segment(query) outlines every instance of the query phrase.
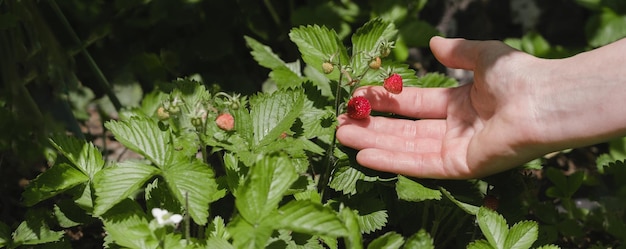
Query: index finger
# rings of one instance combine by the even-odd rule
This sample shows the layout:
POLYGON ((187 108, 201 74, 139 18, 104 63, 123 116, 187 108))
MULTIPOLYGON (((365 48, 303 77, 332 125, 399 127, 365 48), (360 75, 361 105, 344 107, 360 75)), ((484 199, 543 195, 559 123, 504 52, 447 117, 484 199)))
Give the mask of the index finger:
POLYGON ((406 87, 400 94, 394 94, 390 93, 381 86, 365 86, 359 88, 354 92, 353 96, 363 96, 369 100, 373 110, 398 114, 404 116, 415 118, 442 119, 447 117, 447 105, 455 88, 428 88, 406 87))

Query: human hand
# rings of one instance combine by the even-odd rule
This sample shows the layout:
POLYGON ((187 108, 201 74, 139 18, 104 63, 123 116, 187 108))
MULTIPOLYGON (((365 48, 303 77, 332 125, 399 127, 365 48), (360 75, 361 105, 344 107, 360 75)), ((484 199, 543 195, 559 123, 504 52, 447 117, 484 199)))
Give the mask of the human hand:
POLYGON ((543 120, 537 120, 536 112, 541 102, 537 99, 544 96, 538 88, 551 72, 552 63, 515 50, 500 42, 494 41, 473 41, 435 37, 430 42, 431 49, 438 60, 448 67, 466 69, 474 72, 474 83, 455 88, 405 88, 403 92, 397 95, 390 94, 379 86, 361 87, 354 92, 354 96, 364 96, 369 99, 374 110, 393 113, 420 120, 395 119, 384 117, 372 117, 362 120, 351 119, 344 115, 339 116, 340 125, 337 131, 337 137, 341 144, 360 150, 356 159, 361 165, 377 170, 424 178, 461 179, 481 177, 516 167, 552 149, 549 145, 542 146, 541 127, 543 120))

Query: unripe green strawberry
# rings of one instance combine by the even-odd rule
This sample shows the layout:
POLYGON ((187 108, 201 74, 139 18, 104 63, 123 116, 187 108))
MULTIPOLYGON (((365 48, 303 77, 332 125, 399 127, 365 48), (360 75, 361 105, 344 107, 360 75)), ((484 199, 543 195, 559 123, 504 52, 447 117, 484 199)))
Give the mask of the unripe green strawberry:
POLYGON ((371 105, 369 101, 369 100, 362 96, 358 96, 350 99, 347 105, 347 114, 350 118, 357 119, 364 119, 368 118, 371 111, 371 105))
POLYGON ((192 117, 191 119, 191 123, 194 127, 199 128, 201 128, 202 127, 204 123, 201 117, 192 117))
POLYGON ((162 121, 169 119, 170 115, 165 109, 165 108, 161 106, 157 110, 157 118, 162 121))
POLYGON ((394 73, 385 79, 383 85, 385 89, 389 92, 394 94, 398 94, 402 92, 403 87, 403 83, 402 78, 399 74, 395 73, 394 73))
POLYGON ((378 70, 381 66, 381 62, 382 64, 380 57, 376 57, 372 59, 369 63, 369 67, 374 70, 378 70))
POLYGON ((216 118, 215 122, 219 128, 226 131, 230 131, 233 130, 234 126, 234 120, 233 116, 229 113, 222 113, 216 118))
POLYGON ((330 62, 327 61, 322 64, 323 73, 328 74, 332 73, 334 69, 334 65, 330 62))

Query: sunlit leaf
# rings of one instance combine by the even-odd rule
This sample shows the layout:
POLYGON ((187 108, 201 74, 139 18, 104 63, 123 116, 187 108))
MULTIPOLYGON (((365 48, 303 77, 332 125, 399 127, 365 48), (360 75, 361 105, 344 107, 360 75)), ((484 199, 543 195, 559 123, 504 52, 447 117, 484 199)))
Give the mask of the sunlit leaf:
POLYGON ((252 49, 251 53, 253 57, 258 63, 260 65, 267 68, 271 69, 275 69, 285 65, 285 63, 279 56, 274 53, 270 47, 266 46, 254 39, 248 36, 244 36, 247 46, 252 49))
POLYGON ((54 166, 42 173, 28 185, 22 195, 24 198, 24 202, 27 206, 31 206, 41 201, 49 198, 61 193, 78 185, 89 181, 89 177, 80 171, 66 163, 61 163, 54 166))
POLYGON ((118 141, 128 148, 142 155, 159 167, 166 165, 172 160, 172 151, 171 149, 169 133, 160 130, 155 120, 145 118, 135 117, 125 121, 110 121, 105 123, 105 127, 109 129, 115 136, 118 141))
POLYGON ((296 171, 289 158, 278 156, 266 156, 259 161, 251 168, 243 185, 238 189, 235 203, 238 211, 244 219, 253 224, 259 223, 262 219, 270 214, 272 210, 276 210, 280 201, 283 199, 283 195, 297 178, 296 171))
POLYGON ((128 197, 143 186, 145 182, 157 174, 160 171, 154 167, 138 161, 132 161, 128 160, 117 164, 117 165, 104 169, 98 174, 94 180, 94 185, 96 196, 94 210, 94 215, 101 215, 116 204, 128 197))
POLYGON ((527 249, 531 247, 538 237, 538 224, 533 221, 523 221, 518 223, 517 223, 511 227, 507 236, 504 248, 517 249, 527 249))
POLYGON ((297 90, 287 90, 274 92, 273 94, 261 94, 251 99, 251 110, 250 114, 254 125, 254 142, 255 146, 262 146, 276 140, 283 132, 288 131, 302 110, 305 97, 301 89, 297 90))
MULTIPOLYGON (((330 60, 332 56, 333 58, 332 62, 347 65, 348 58, 346 50, 341 41, 334 30, 329 30, 328 28, 315 25, 313 26, 303 26, 292 29, 289 35, 291 41, 296 44, 300 52, 305 63, 323 73, 322 65, 325 61, 330 60)), ((332 79, 338 79, 340 70, 335 70, 327 76, 332 79)))
POLYGON ((278 223, 278 227, 298 232, 311 234, 314 235, 329 235, 337 237, 345 236, 347 235, 347 231, 340 219, 338 217, 336 213, 320 204, 308 201, 292 201, 279 208, 277 216, 271 217, 278 223))
POLYGON ((441 191, 425 187, 419 183, 408 178, 400 175, 396 184, 396 190, 399 199, 404 200, 418 202, 426 200, 441 200, 442 196, 441 191))
POLYGON ((417 233, 408 238, 403 248, 406 249, 433 249, 435 248, 433 239, 428 232, 427 233, 424 229, 420 229, 417 233))
POLYGON ((506 248, 505 246, 507 235, 509 232, 508 226, 504 217, 497 213, 485 207, 480 207, 476 216, 477 222, 482 232, 486 238, 489 243, 497 248, 506 248))
POLYGON ((189 161, 181 160, 176 162, 172 165, 168 166, 163 172, 163 177, 172 193, 176 198, 181 206, 188 204, 188 212, 191 217, 197 224, 202 225, 206 224, 208 216, 208 207, 209 203, 222 197, 224 193, 219 191, 214 177, 214 173, 210 167, 199 160, 195 158, 189 161))
POLYGON ((404 238, 399 234, 395 232, 389 232, 375 239, 369 244, 367 248, 370 249, 396 249, 400 248, 403 244, 404 242, 404 238))

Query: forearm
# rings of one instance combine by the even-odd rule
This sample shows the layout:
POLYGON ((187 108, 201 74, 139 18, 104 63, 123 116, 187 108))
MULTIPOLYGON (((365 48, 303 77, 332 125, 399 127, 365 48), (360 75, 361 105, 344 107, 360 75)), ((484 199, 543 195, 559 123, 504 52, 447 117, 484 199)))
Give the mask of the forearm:
POLYGON ((544 131, 539 131, 553 149, 560 149, 588 145, 608 140, 612 138, 626 135, 626 38, 610 45, 565 59, 554 61, 554 67, 548 69, 548 76, 543 84, 547 85, 543 94, 538 94, 538 99, 536 103, 543 103, 536 106, 536 114, 545 116, 535 119, 546 121, 537 127, 545 127, 544 131))

